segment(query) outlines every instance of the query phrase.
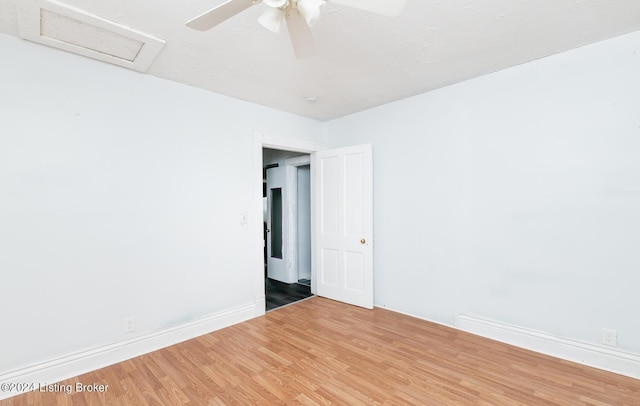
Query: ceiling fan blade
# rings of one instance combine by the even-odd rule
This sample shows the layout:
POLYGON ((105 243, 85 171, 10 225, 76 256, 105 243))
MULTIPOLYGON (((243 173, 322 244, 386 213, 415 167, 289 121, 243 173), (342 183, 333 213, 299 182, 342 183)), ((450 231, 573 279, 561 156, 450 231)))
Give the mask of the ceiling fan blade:
POLYGON ((305 59, 315 54, 316 50, 314 41, 311 30, 308 26, 304 18, 296 8, 293 8, 287 13, 286 20, 289 34, 296 58, 299 59, 305 59))
POLYGON ((188 21, 187 26, 194 29, 202 31, 208 30, 259 2, 259 0, 229 0, 224 3, 188 21))
POLYGON ((394 17, 399 15, 405 7, 406 0, 327 0, 328 2, 342 5, 357 9, 363 10, 382 15, 394 17))

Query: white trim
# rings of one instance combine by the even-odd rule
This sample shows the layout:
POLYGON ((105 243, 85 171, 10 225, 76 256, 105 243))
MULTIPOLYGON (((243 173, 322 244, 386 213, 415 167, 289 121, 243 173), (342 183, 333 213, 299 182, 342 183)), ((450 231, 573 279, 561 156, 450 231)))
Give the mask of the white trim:
POLYGON ((79 9, 51 0, 34 0, 16 6, 20 37, 35 42, 102 61, 139 71, 145 72, 163 48, 165 41, 153 36, 113 22, 79 9), (88 24, 129 39, 139 41, 142 45, 136 57, 131 61, 124 59, 95 50, 41 35, 41 9, 53 12, 83 23, 88 24))
MULTIPOLYGON (((289 198, 288 203, 288 233, 289 267, 288 271, 290 283, 297 282, 300 278, 298 248, 297 244, 298 240, 298 173, 297 169, 299 166, 310 165, 311 158, 310 154, 284 159, 284 164, 286 169, 287 193, 289 198)), ((312 279, 310 270, 306 276, 308 279, 312 279)))
POLYGON ((374 305, 376 307, 443 326, 449 327, 547 355, 634 378, 640 380, 640 355, 626 352, 607 347, 586 343, 499 322, 470 315, 461 314, 456 317, 456 326, 446 323, 418 316, 406 312, 395 310, 384 306, 374 305))
MULTIPOLYGON (((255 240, 254 267, 260 272, 256 274, 255 289, 255 293, 256 297, 265 294, 264 276, 263 225, 263 148, 271 148, 280 150, 300 152, 310 154, 323 149, 324 145, 320 143, 292 138, 286 138, 269 135, 258 131, 254 131, 253 144, 254 181, 255 189, 254 193, 255 205, 253 209, 254 227, 255 240)), ((315 280, 312 277, 311 284, 311 293, 316 294, 315 280)))
MULTIPOLYGON (((254 134, 252 147, 253 151, 253 167, 254 200, 254 205, 249 214, 249 218, 253 218, 254 250, 254 269, 260 269, 254 280, 254 296, 257 298, 261 296, 265 296, 265 279, 264 275, 265 271, 264 262, 264 238, 263 234, 264 230, 263 223, 264 219, 263 212, 263 148, 262 144, 263 134, 255 132, 254 134)), ((263 315, 266 311, 266 298, 265 305, 260 309, 256 309, 256 312, 262 311, 263 315)))
POLYGON ((569 339, 542 332, 503 323, 474 316, 461 314, 456 317, 456 324, 459 329, 478 335, 566 360, 608 371, 638 379, 640 379, 640 355, 626 352, 616 349, 569 339))
MULTIPOLYGON (((51 384, 111 365, 129 359, 230 326, 253 318, 260 314, 264 314, 264 296, 261 305, 262 312, 257 311, 260 304, 259 297, 251 304, 243 305, 223 311, 177 326, 112 344, 71 354, 16 370, 0 375, 0 383, 34 383, 36 388, 40 385, 51 384)), ((0 391, 0 400, 20 394, 18 392, 0 391)))
POLYGON ((301 155, 303 156, 299 156, 285 159, 284 163, 285 165, 297 167, 300 166, 310 165, 310 155, 301 155))
POLYGON ((297 170, 295 166, 289 165, 285 165, 286 193, 287 198, 286 211, 286 216, 284 221, 284 225, 287 229, 286 246, 287 251, 285 255, 287 263, 287 267, 288 283, 293 283, 298 282, 298 254, 297 243, 298 239, 297 218, 297 214, 298 210, 297 205, 297 178, 297 170))
POLYGON ((374 308, 378 308, 390 311, 407 316, 428 322, 456 329, 458 328, 455 325, 444 323, 440 321, 419 316, 409 313, 398 310, 384 306, 381 306, 374 303, 374 308))
POLYGON ((261 148, 269 148, 287 151, 291 151, 305 153, 312 153, 324 148, 323 144, 315 142, 291 138, 287 138, 269 135, 259 132, 254 132, 254 140, 258 139, 261 143, 261 148))
POLYGON ((264 315, 266 311, 266 295, 264 291, 263 291, 261 295, 256 296, 254 300, 255 302, 255 311, 254 313, 256 317, 258 317, 264 315))

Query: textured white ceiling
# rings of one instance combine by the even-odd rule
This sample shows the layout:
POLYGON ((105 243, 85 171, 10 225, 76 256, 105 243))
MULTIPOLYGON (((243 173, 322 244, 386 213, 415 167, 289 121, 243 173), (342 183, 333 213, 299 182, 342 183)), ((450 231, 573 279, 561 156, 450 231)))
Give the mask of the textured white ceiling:
MULTIPOLYGON (((640 29, 640 0, 408 0, 404 11, 398 18, 388 18, 331 4, 325 6, 320 20, 313 29, 318 54, 306 60, 295 60, 285 28, 278 35, 265 30, 255 21, 266 6, 259 4, 205 33, 186 28, 185 21, 223 2, 223 0, 61 0, 60 2, 165 40, 166 45, 148 70, 150 74, 274 108, 322 120, 328 120, 587 44, 640 29), (319 101, 313 105, 304 101, 306 95, 316 95, 319 101)), ((24 7, 34 0, 0 0, 0 32, 18 36, 15 8, 24 7)))

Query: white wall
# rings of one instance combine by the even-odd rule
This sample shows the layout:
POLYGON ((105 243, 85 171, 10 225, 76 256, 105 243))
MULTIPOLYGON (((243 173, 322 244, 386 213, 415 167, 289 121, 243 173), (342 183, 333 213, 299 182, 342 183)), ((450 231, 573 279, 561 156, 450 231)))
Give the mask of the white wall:
POLYGON ((241 226, 241 211, 254 212, 256 187, 253 164, 253 131, 320 142, 324 135, 321 123, 145 75, 0 34, 0 221, 0 306, 2 310, 0 374, 87 349, 100 347, 157 331, 227 309, 254 302, 262 285, 260 259, 247 254, 246 247, 255 245, 254 219, 241 226), (123 317, 136 316, 136 332, 127 334, 122 331, 123 317))
POLYGON ((637 315, 640 304, 640 61, 640 32, 635 33, 550 57, 340 119, 328 123, 327 143, 334 146, 373 143, 374 155, 375 303, 381 306, 450 324, 458 313, 472 314, 584 342, 600 343, 602 327, 617 329, 619 349, 640 354, 640 326, 637 315))
POLYGON ((374 144, 375 266, 376 304, 452 325, 458 313, 468 313, 597 344, 602 326, 618 330, 620 348, 640 354, 640 326, 635 321, 639 307, 640 245, 640 33, 634 33, 323 124, 0 35, 0 276, 0 307, 3 311, 0 344, 5 350, 0 358, 0 374, 71 353, 116 343, 254 301, 261 280, 246 247, 255 245, 254 227, 240 225, 240 214, 255 205, 252 131, 321 142, 325 132, 334 147, 367 142, 374 144), (136 316, 136 332, 122 333, 122 318, 136 316))

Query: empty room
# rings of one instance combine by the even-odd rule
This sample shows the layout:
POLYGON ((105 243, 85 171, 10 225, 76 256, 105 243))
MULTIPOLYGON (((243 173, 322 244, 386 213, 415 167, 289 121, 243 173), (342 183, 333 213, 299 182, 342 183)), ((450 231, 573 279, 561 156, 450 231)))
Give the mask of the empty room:
POLYGON ((640 405, 640 3, 636 0, 448 0, 196 0, 190 1, 0 0, 0 405, 453 405, 640 405))

